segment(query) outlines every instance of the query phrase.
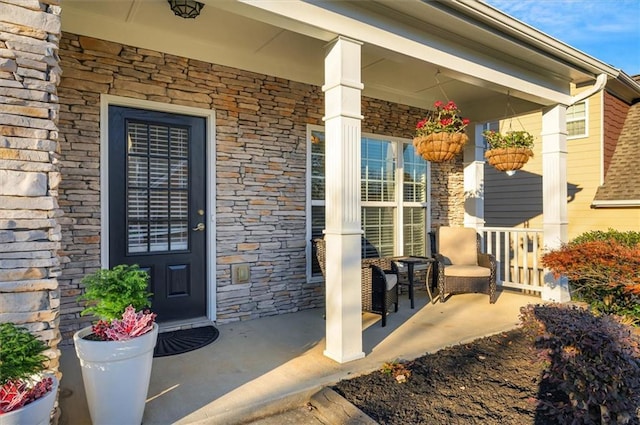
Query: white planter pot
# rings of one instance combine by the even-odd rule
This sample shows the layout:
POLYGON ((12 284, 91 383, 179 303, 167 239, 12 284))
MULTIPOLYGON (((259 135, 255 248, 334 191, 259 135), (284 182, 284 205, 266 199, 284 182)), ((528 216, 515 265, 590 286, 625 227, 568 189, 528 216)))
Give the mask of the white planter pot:
POLYGON ((91 333, 91 326, 76 332, 73 337, 77 355, 80 360, 85 392, 93 425, 140 425, 142 421, 152 366, 154 348, 156 343, 158 331, 158 325, 154 323, 152 331, 138 337, 124 341, 94 341, 82 339, 91 333))
POLYGON ((55 402, 58 389, 58 381, 55 376, 51 375, 53 382, 52 390, 43 397, 16 410, 0 415, 0 425, 49 425, 51 415, 55 402))

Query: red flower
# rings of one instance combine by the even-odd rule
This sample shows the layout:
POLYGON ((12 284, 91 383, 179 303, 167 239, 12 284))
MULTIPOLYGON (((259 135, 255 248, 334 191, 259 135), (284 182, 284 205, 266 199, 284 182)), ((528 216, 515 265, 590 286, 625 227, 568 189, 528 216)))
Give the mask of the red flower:
POLYGON ((434 106, 435 110, 429 112, 425 118, 417 122, 416 127, 416 136, 425 136, 429 134, 445 132, 450 133, 463 133, 466 126, 470 123, 470 119, 462 118, 455 102, 449 100, 446 104, 439 100, 434 102, 434 106))

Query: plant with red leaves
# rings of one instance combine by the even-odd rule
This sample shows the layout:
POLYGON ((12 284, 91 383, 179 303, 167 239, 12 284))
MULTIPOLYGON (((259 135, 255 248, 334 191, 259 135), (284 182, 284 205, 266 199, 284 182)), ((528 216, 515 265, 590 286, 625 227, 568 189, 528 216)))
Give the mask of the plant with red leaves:
POLYGON ((634 317, 636 320, 640 320, 640 244, 631 245, 622 243, 614 239, 598 239, 594 240, 583 240, 563 245, 560 249, 551 251, 543 255, 542 264, 552 270, 556 278, 563 275, 569 279, 573 296, 588 303, 600 312, 634 317))
POLYGON ((53 387, 53 381, 51 377, 44 377, 39 380, 21 381, 17 380, 9 381, 4 384, 0 387, 0 414, 11 412, 32 402, 46 395, 53 387))
POLYGON ((142 335, 152 330, 156 314, 146 310, 142 312, 136 312, 134 308, 131 305, 126 308, 121 321, 115 318, 105 330, 106 339, 115 341, 126 340, 142 335))
POLYGON ((625 326, 608 315, 596 316, 590 311, 573 306, 556 304, 552 305, 529 305, 520 309, 524 331, 534 339, 539 361, 544 365, 542 379, 564 395, 555 400, 541 401, 538 408, 547 415, 555 419, 553 423, 565 425, 583 424, 606 425, 637 424, 640 402, 640 337, 632 332, 629 326, 625 326))

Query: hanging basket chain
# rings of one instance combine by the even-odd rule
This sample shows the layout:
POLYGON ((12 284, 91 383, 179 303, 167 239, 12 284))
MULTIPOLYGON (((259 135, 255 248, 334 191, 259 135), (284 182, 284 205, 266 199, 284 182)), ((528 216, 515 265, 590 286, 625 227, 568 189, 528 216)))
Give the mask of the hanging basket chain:
POLYGON ((508 122, 508 128, 505 132, 501 134, 490 131, 485 136, 491 147, 485 154, 487 161, 499 171, 505 171, 511 176, 515 171, 521 169, 528 160, 533 154, 529 144, 533 139, 525 129, 510 102, 510 93, 508 90, 505 108, 505 116, 504 120, 508 122), (514 131, 512 127, 513 118, 514 116, 523 131, 514 131), (510 144, 502 145, 505 141, 510 144))
POLYGON ((440 70, 438 69, 434 77, 436 84, 442 93, 447 102, 450 100, 446 93, 445 92, 440 81, 439 82, 438 75, 440 74, 440 70))
POLYGON ((508 131, 513 131, 512 125, 513 117, 515 117, 519 125, 521 130, 526 130, 512 106, 510 102, 510 91, 507 91, 507 96, 505 110, 505 122, 508 118, 509 125, 508 126, 508 131), (510 112, 511 114, 508 113, 510 112))
POLYGON ((425 118, 419 121, 416 126, 416 135, 413 140, 415 153, 432 162, 443 162, 451 160, 461 153, 465 144, 468 140, 468 136, 464 132, 464 128, 469 124, 469 120, 460 116, 460 112, 454 102, 449 99, 438 77, 440 70, 438 69, 434 77, 437 86, 440 90, 446 102, 445 104, 440 100, 433 102, 434 109, 428 111, 425 118))

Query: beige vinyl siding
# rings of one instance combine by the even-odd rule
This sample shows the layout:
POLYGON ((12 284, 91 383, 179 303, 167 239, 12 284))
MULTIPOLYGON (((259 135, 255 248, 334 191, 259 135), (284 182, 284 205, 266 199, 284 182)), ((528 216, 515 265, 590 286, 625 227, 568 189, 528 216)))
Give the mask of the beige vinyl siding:
POLYGON ((597 230, 606 230, 610 228, 620 231, 640 231, 640 208, 635 207, 633 208, 605 208, 591 209, 589 214, 584 216, 582 220, 577 219, 572 221, 572 225, 570 225, 570 239, 573 238, 586 231, 597 230))
MULTIPOLYGON (((575 194, 575 198, 568 203, 569 230, 569 240, 587 231, 614 229, 621 231, 640 231, 640 208, 593 209, 591 206, 598 187, 602 182, 602 122, 601 115, 602 111, 603 93, 598 93, 588 99, 589 134, 587 138, 572 139, 568 141, 568 156, 567 160, 568 174, 568 182, 573 183, 580 182, 577 188, 581 190, 575 194)), ((617 113, 614 111, 605 111, 604 113, 617 113)))
MULTIPOLYGON (((591 205, 598 187, 602 181, 602 92, 587 99, 588 136, 572 138, 567 141, 568 221, 568 235, 570 240, 585 232, 595 230, 604 230, 611 228, 622 231, 633 230, 640 231, 640 208, 592 209, 591 205)), ((542 149, 540 137, 542 114, 539 112, 518 118, 525 129, 533 134, 535 138, 534 157, 530 159, 524 168, 511 177, 502 172, 498 172, 489 165, 485 164, 485 216, 486 226, 496 226, 542 228, 543 224, 542 209, 542 149)), ((514 130, 521 130, 517 122, 512 120, 511 125, 514 130)), ((502 132, 508 128, 508 122, 500 122, 502 132)))

